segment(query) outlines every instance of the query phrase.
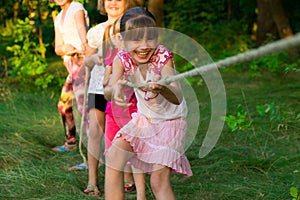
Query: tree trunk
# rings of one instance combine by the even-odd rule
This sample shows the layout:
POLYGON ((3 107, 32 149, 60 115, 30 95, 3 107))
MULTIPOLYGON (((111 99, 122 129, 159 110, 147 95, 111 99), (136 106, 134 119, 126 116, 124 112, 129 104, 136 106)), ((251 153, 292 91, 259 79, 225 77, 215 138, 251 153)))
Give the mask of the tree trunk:
POLYGON ((272 12, 272 16, 275 23, 280 37, 282 38, 286 38, 292 36, 293 36, 293 32, 290 26, 289 21, 286 15, 282 2, 282 0, 269 0, 270 6, 272 12))
POLYGON ((136 3, 140 6, 144 6, 144 0, 136 0, 136 3))
POLYGON ((230 21, 231 21, 232 17, 232 4, 231 0, 227 0, 227 20, 230 21))
POLYGON ((268 0, 257 0, 258 13, 257 16, 257 26, 256 41, 256 45, 259 46, 263 44, 267 39, 269 34, 276 36, 277 34, 276 26, 272 18, 272 15, 270 11, 270 8, 268 0))
POLYGON ((19 8, 19 4, 20 6, 19 2, 15 2, 13 5, 13 22, 16 23, 17 23, 19 8))
POLYGON ((164 1, 162 0, 149 0, 148 3, 148 8, 151 13, 155 16, 157 23, 157 24, 159 27, 163 27, 164 25, 164 9, 163 11, 164 1))
MULTIPOLYGON (((38 14, 38 38, 40 46, 42 47, 44 46, 43 37, 42 38, 43 34, 43 26, 41 10, 42 9, 40 5, 41 5, 40 2, 40 0, 38 0, 37 10, 38 14)), ((45 50, 41 51, 41 55, 44 59, 46 57, 45 53, 47 52, 43 51, 45 50)))
POLYGON ((257 38, 256 42, 257 46, 259 46, 263 44, 268 38, 269 40, 271 35, 272 36, 274 40, 275 39, 279 37, 281 38, 285 38, 293 35, 293 33, 290 26, 289 21, 285 13, 284 6, 283 8, 282 0, 257 0, 258 13, 257 18, 257 29, 256 38, 257 38))

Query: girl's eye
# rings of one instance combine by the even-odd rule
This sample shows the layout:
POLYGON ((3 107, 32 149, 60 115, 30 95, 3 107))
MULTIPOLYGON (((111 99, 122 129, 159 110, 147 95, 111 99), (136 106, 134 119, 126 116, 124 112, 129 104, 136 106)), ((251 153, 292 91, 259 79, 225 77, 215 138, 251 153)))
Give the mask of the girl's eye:
POLYGON ((153 43, 157 41, 154 39, 149 39, 148 38, 147 43, 153 43))
POLYGON ((133 41, 131 42, 135 45, 137 45, 141 42, 139 41, 133 41))

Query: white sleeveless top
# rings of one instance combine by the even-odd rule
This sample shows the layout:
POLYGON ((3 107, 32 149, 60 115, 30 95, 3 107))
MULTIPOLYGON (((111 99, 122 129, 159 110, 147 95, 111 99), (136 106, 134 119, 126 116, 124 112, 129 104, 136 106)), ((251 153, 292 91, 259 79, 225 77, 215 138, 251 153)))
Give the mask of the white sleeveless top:
POLYGON ((88 26, 89 21, 87 12, 81 3, 72 1, 67 11, 64 20, 63 24, 61 20, 62 16, 62 11, 58 14, 55 20, 54 25, 61 33, 65 44, 70 44, 79 50, 82 50, 82 42, 80 38, 79 34, 77 30, 75 18, 75 13, 80 10, 83 10, 85 14, 85 19, 88 26))
MULTIPOLYGON (((180 118, 186 118, 187 114, 187 108, 185 99, 182 100, 181 104, 177 105, 170 102, 161 95, 159 94, 155 94, 151 92, 140 89, 135 88, 135 92, 137 100, 137 108, 138 112, 146 116, 152 123, 156 123, 164 121, 169 120, 180 118)), ((144 79, 139 71, 138 67, 130 55, 126 50, 120 50, 117 54, 121 61, 124 67, 125 71, 125 76, 135 75, 139 83, 144 84, 151 82, 156 82, 161 79, 161 71, 164 66, 168 61, 169 59, 173 59, 173 55, 165 46, 159 45, 155 51, 149 62, 145 81, 144 79)))
MULTIPOLYGON (((103 22, 91 28, 87 33, 87 35, 88 45, 93 48, 98 49, 97 53, 101 55, 102 55, 102 45, 103 41, 104 33, 108 24, 109 23, 103 22)), ((99 94, 104 94, 103 87, 103 81, 104 77, 105 69, 104 65, 95 65, 92 70, 89 84, 88 93, 99 94)), ((102 63, 104 63, 104 61, 102 58, 102 63)))

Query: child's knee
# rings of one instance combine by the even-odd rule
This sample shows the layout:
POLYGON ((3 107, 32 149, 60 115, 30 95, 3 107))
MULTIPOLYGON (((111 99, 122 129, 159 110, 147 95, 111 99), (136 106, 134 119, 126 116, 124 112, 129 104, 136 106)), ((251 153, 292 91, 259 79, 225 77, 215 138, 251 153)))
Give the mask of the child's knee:
POLYGON ((151 174, 150 181, 151 187, 154 193, 158 193, 160 191, 164 189, 162 188, 168 187, 170 184, 170 178, 169 169, 167 168, 163 168, 152 172, 151 174))
POLYGON ((108 150, 106 154, 106 164, 113 168, 123 170, 126 163, 133 155, 130 144, 127 142, 122 138, 117 138, 112 144, 110 148, 108 150))
POLYGON ((151 173, 150 182, 151 186, 153 190, 158 190, 160 188, 163 181, 163 175, 162 173, 158 171, 155 171, 151 173))

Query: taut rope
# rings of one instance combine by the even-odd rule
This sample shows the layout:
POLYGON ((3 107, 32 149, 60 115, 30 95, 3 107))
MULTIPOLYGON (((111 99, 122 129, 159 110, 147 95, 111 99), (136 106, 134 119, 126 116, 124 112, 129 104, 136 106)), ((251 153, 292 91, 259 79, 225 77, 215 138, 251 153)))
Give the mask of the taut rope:
MULTIPOLYGON (((216 68, 223 68, 231 65, 235 65, 241 63, 254 60, 270 54, 289 49, 300 45, 300 33, 299 33, 291 37, 284 39, 279 40, 260 47, 259 48, 250 50, 227 58, 214 63, 207 64, 200 67, 197 67, 193 69, 176 75, 168 77, 159 81, 158 80, 158 84, 167 85, 171 83, 172 82, 180 80, 186 78, 198 75, 199 74, 204 74, 216 68)), ((140 85, 133 83, 129 82, 128 81, 127 86, 132 87, 142 87, 142 85, 140 85)))

